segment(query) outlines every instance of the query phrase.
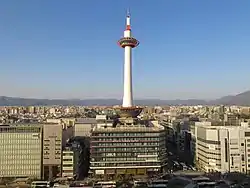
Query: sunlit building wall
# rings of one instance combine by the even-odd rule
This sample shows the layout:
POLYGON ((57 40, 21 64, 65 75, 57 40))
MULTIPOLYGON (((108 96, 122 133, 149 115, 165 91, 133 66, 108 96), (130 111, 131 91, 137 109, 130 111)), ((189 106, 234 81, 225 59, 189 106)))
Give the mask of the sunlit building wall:
POLYGON ((0 126, 0 177, 13 177, 17 178, 20 177, 28 177, 41 178, 42 152, 42 128, 39 126, 0 126))

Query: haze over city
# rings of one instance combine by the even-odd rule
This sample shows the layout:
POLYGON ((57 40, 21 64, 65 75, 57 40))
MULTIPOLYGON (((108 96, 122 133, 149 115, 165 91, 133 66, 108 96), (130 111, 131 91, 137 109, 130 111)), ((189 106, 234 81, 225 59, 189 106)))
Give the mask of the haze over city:
POLYGON ((183 99, 192 98, 212 99, 231 94, 236 94, 250 89, 247 81, 250 77, 248 71, 250 67, 248 49, 250 40, 249 29, 250 14, 249 9, 250 2, 225 0, 217 1, 169 1, 159 0, 154 3, 150 1, 135 1, 129 0, 111 1, 82 1, 78 0, 72 1, 61 0, 51 1, 14 0, 0 2, 0 40, 1 44, 0 51, 1 73, 0 77, 1 91, 0 95, 20 97, 47 98, 122 98, 123 62, 124 51, 115 43, 123 34, 127 6, 131 9, 133 34, 142 44, 133 51, 133 71, 134 93, 135 98, 183 99))

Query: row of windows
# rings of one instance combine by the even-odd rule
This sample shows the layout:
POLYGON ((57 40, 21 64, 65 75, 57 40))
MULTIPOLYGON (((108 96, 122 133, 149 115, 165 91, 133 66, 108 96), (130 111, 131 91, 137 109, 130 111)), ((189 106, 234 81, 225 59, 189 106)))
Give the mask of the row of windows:
MULTIPOLYGON (((55 151, 55 153, 53 154, 57 155, 61 155, 61 152, 59 151, 55 151)), ((44 155, 50 155, 50 152, 46 151, 45 150, 44 155)))
POLYGON ((41 150, 33 149, 34 150, 30 149, 24 149, 20 150, 22 149, 18 150, 11 149, 7 148, 9 149, 4 149, 0 148, 1 153, 0 155, 4 154, 5 155, 23 155, 27 154, 31 155, 30 154, 34 155, 42 153, 41 152, 41 150))
POLYGON ((5 169, 1 169, 0 172, 0 176, 11 176, 15 177, 16 175, 16 177, 21 176, 25 177, 32 176, 38 176, 39 178, 41 171, 40 173, 40 169, 33 170, 29 169, 25 170, 20 170, 16 169, 16 170, 5 169))
POLYGON ((141 148, 139 147, 135 148, 132 147, 128 148, 96 148, 91 151, 98 152, 134 152, 138 153, 143 152, 141 153, 150 152, 156 152, 161 148, 157 147, 141 147, 141 148))
MULTIPOLYGON (((43 160, 44 159, 46 160, 50 160, 53 159, 47 156, 44 156, 43 160)), ((55 156, 54 159, 56 159, 60 160, 61 158, 62 157, 55 156)))
POLYGON ((63 164, 63 167, 72 167, 73 169, 73 164, 63 164))
POLYGON ((10 159, 6 161, 14 161, 12 160, 19 161, 35 161, 40 160, 41 156, 42 155, 10 155, 12 156, 4 155, 0 155, 0 164, 3 162, 2 159, 7 160, 5 159, 10 159))
POLYGON ((141 161, 152 160, 157 161, 160 159, 156 158, 140 158, 136 157, 126 158, 121 158, 117 157, 115 158, 92 158, 91 161, 120 161, 118 162, 127 161, 141 161))
POLYGON ((12 149, 17 150, 30 149, 32 150, 41 148, 41 147, 40 143, 28 144, 4 144, 0 143, 0 148, 3 149, 12 149))
POLYGON ((0 141, 0 146, 3 147, 8 147, 6 148, 11 147, 15 148, 24 147, 29 147, 33 146, 36 147, 40 147, 41 145, 41 144, 40 140, 27 140, 19 141, 21 140, 13 141, 7 139, 4 141, 0 141))
POLYGON ((71 153, 72 152, 68 153, 64 152, 63 155, 64 156, 73 156, 73 152, 71 153))
POLYGON ((45 144, 46 143, 52 141, 50 140, 55 140, 55 142, 59 142, 59 143, 63 140, 59 139, 55 138, 56 139, 44 139, 45 144))
MULTIPOLYGON (((238 145, 238 143, 230 143, 230 145, 238 145)), ((244 143, 241 143, 241 146, 244 146, 244 143)), ((247 147, 250 147, 250 144, 247 144, 247 147)))
POLYGON ((44 147, 44 151, 46 151, 55 150, 56 152, 56 150, 61 151, 62 148, 61 147, 57 147, 53 148, 49 147, 45 146, 47 147, 44 147))
POLYGON ((96 167, 111 167, 118 166, 118 167, 125 166, 123 167, 130 166, 157 166, 161 164, 158 162, 137 162, 121 163, 115 163, 109 162, 111 163, 91 163, 91 166, 96 167))
POLYGON ((0 133, 0 142, 3 142, 7 140, 5 139, 8 139, 13 142, 23 141, 27 140, 31 141, 35 141, 39 140, 39 141, 41 140, 36 138, 40 138, 39 136, 35 135, 36 136, 31 135, 27 135, 23 134, 25 135, 20 135, 16 136, 15 134, 15 136, 11 135, 1 135, 0 133))
MULTIPOLYGON (((29 154, 25 153, 27 154, 13 153, 14 154, 7 153, 2 154, 0 155, 0 159, 2 160, 6 159, 5 160, 9 159, 10 160, 27 160, 25 159, 29 160, 36 159, 40 158, 41 154, 42 153, 35 154, 33 153, 29 154)), ((2 162, 1 160, 0 163, 2 162)))
MULTIPOLYGON (((204 149, 198 146, 197 151, 198 149, 198 153, 202 153, 208 155, 210 154, 211 155, 219 157, 221 156, 220 152, 211 152, 211 150, 205 151, 207 150, 202 150, 204 149)), ((208 157, 208 156, 207 155, 207 157, 208 157)))
POLYGON ((110 138, 106 137, 108 138, 94 138, 93 141, 131 141, 129 142, 134 141, 139 141, 143 140, 148 141, 158 141, 161 139, 158 137, 152 137, 138 138, 134 138, 122 137, 110 138))
POLYGON ((93 136, 116 136, 120 137, 125 136, 159 136, 159 133, 93 133, 93 136))
POLYGON ((130 142, 132 143, 101 143, 91 144, 94 146, 159 146, 159 143, 152 142, 151 144, 150 142, 144 143, 134 143, 130 142))
POLYGON ((14 170, 17 169, 15 170, 20 170, 20 169, 25 171, 26 170, 36 170, 41 168, 41 164, 40 163, 36 164, 31 164, 25 163, 27 164, 1 164, 0 171, 4 169, 14 170))
POLYGON ((73 161, 73 157, 72 159, 64 159, 62 160, 66 162, 69 161, 73 161))
POLYGON ((158 155, 158 152, 146 152, 142 153, 134 152, 125 152, 127 153, 123 152, 125 153, 104 153, 98 154, 98 156, 109 157, 118 157, 116 156, 120 157, 124 157, 128 156, 129 157, 133 156, 137 157, 139 155, 158 155))
POLYGON ((7 127, 3 128, 0 128, 0 133, 16 133, 14 134, 18 135, 18 133, 40 133, 41 128, 39 127, 7 127))

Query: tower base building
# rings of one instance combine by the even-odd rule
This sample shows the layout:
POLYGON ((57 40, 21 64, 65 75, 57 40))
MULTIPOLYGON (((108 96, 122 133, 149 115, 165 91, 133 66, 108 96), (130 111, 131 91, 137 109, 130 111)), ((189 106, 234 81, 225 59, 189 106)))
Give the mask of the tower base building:
POLYGON ((165 136, 164 128, 155 121, 143 121, 138 119, 128 118, 120 118, 119 121, 112 124, 99 124, 93 129, 91 139, 91 162, 90 171, 93 176, 98 178, 111 179, 118 178, 122 176, 149 175, 152 174, 156 174, 162 171, 166 163, 165 136))

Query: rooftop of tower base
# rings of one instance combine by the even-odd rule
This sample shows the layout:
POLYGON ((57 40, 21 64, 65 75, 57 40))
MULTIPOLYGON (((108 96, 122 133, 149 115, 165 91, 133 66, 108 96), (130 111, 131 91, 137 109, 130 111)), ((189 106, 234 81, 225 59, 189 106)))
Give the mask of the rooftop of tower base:
POLYGON ((160 125, 158 121, 141 120, 136 118, 135 119, 131 118, 121 118, 119 119, 112 121, 114 122, 99 123, 93 128, 92 133, 108 132, 112 133, 113 132, 123 132, 121 133, 128 132, 151 132, 164 131, 164 127, 160 125))
POLYGON ((142 112, 143 108, 141 107, 135 106, 131 106, 133 107, 121 107, 117 109, 117 113, 119 116, 119 117, 123 118, 127 118, 132 117, 130 118, 135 118, 142 112))

